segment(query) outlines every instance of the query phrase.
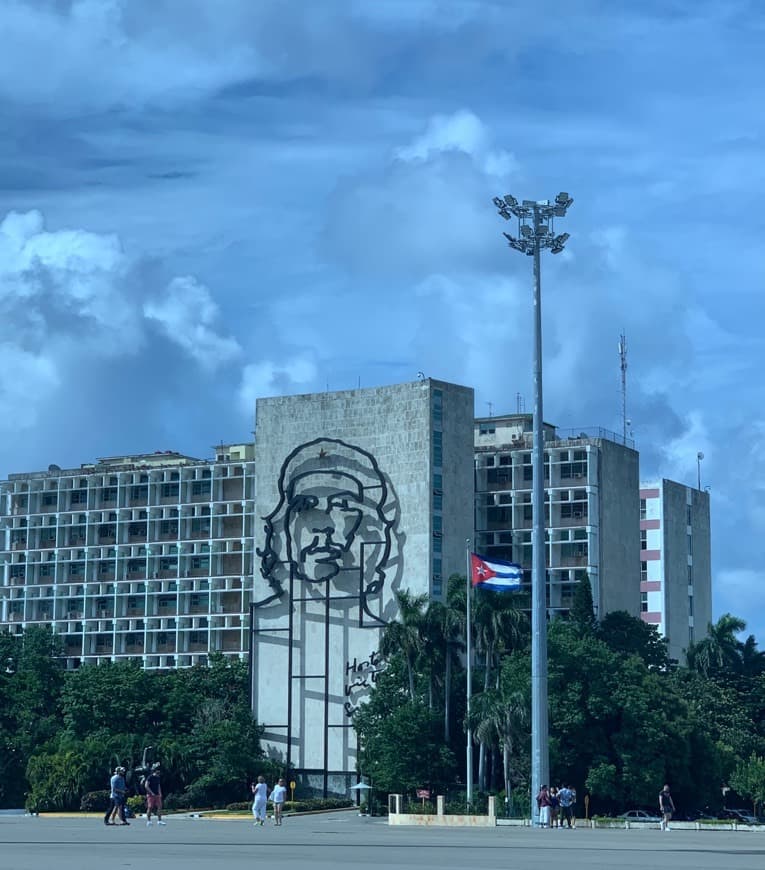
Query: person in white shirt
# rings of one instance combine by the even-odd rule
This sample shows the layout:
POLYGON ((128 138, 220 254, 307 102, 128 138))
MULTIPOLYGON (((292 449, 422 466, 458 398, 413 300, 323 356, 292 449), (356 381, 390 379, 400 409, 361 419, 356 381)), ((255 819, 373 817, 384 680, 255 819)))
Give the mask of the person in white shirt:
POLYGON ((255 821, 253 824, 263 826, 266 816, 266 811, 268 791, 264 777, 262 775, 257 777, 257 783, 252 783, 251 788, 254 798, 252 810, 255 821))
POLYGON ((273 802, 274 808, 274 817, 275 825, 281 825, 282 819, 282 813, 287 791, 284 778, 280 778, 274 788, 269 798, 273 802))

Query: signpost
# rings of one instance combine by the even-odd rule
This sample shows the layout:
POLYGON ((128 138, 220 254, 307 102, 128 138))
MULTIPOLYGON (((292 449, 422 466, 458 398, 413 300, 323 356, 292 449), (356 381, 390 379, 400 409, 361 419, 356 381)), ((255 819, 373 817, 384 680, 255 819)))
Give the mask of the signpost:
POLYGON ((296 782, 292 779, 289 784, 289 785, 291 792, 291 801, 294 802, 294 794, 296 786, 296 782))
POLYGON ((431 794, 429 789, 425 788, 421 788, 416 790, 416 797, 421 798, 423 807, 424 807, 426 799, 430 799, 431 794))

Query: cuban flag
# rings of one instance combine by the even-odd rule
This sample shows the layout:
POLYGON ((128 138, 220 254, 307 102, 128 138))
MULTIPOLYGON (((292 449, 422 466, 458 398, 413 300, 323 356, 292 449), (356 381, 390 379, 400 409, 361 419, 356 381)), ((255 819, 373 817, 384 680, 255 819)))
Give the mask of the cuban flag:
POLYGON ((490 589, 496 591, 517 591, 521 588, 522 576, 522 568, 518 564, 495 559, 488 559, 471 552, 471 581, 474 588, 490 589))

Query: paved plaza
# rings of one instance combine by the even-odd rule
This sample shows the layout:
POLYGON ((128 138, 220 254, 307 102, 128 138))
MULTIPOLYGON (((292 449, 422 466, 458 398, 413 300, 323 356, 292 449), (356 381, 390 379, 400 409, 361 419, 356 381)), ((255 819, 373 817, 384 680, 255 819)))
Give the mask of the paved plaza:
POLYGON ((439 868, 480 868, 484 870, 537 870, 541 867, 564 867, 568 870, 644 870, 761 870, 765 865, 765 835, 753 832, 626 830, 539 830, 505 827, 482 829, 389 827, 384 820, 363 818, 350 812, 288 818, 282 826, 254 827, 249 820, 194 819, 170 816, 166 827, 148 827, 138 818, 128 827, 105 827, 100 819, 0 816, 0 869, 5 870, 118 870, 151 866, 167 870, 249 870, 257 867, 290 870, 341 868, 424 870, 439 868))

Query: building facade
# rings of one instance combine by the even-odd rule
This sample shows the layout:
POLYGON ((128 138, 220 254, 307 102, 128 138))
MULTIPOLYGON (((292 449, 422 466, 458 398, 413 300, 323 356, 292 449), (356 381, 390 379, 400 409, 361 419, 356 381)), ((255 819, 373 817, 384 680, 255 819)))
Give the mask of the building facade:
POLYGON ((0 485, 0 627, 19 634, 30 625, 49 624, 61 638, 68 669, 87 663, 139 659, 149 670, 205 663, 210 650, 241 657, 249 641, 244 616, 248 611, 253 577, 254 445, 220 445, 214 461, 204 461, 171 452, 109 458, 66 471, 52 464, 47 471, 12 475, 0 485))
POLYGON ((253 592, 252 698, 255 716, 265 729, 263 740, 267 753, 294 765, 306 784, 324 792, 346 792, 356 768, 356 748, 351 715, 369 691, 381 666, 379 651, 382 628, 398 615, 397 591, 441 598, 448 575, 465 569, 465 540, 471 536, 473 520, 473 390, 428 379, 390 387, 258 400, 257 407, 257 484, 255 545, 259 564, 253 592))
MULTIPOLYGON (((548 576, 548 608, 550 615, 567 613, 577 584, 586 573, 591 581, 596 617, 614 610, 624 610, 638 617, 640 607, 638 539, 635 534, 639 516, 639 484, 638 455, 630 441, 626 443, 606 430, 566 434, 545 423, 544 430, 545 515, 548 576)), ((475 542, 478 553, 520 563, 530 579, 532 559, 532 415, 525 414, 475 419, 475 483, 476 495, 475 542)))
POLYGON ((670 657, 684 664, 686 650, 690 644, 703 638, 712 619, 710 507, 708 492, 664 479, 640 483, 640 568, 641 616, 644 621, 657 627, 667 640, 670 657))

